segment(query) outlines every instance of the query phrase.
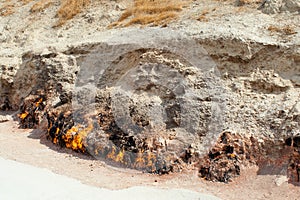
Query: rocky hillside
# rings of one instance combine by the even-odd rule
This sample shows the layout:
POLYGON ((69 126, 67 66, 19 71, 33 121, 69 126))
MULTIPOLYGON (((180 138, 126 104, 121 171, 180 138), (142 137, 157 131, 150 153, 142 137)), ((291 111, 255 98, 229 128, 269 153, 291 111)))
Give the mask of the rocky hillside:
POLYGON ((238 176, 245 166, 258 165, 261 171, 275 174, 286 173, 292 183, 300 181, 300 101, 300 36, 299 0, 267 1, 163 1, 145 4, 141 1, 50 1, 1 1, 0 36, 0 89, 1 110, 19 110, 16 119, 20 121, 20 128, 36 128, 43 129, 48 138, 55 144, 91 155, 98 159, 104 159, 111 164, 156 173, 178 172, 191 166, 198 168, 199 176, 209 180, 227 182, 238 176))

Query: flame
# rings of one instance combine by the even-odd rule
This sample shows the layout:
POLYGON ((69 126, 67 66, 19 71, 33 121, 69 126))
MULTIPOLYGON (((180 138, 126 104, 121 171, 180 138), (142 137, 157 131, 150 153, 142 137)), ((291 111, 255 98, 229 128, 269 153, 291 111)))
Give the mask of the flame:
MULTIPOLYGON (((24 111, 24 113, 22 113, 18 114, 18 117, 23 120, 29 115, 29 112, 28 111, 24 111)), ((38 98, 40 99, 36 102, 35 102, 34 106, 35 104, 35 108, 39 107, 39 105, 43 102, 43 98, 38 98)))
POLYGON ((65 142, 65 144, 67 148, 72 148, 73 150, 72 145, 73 137, 76 133, 77 135, 78 129, 78 127, 76 126, 74 126, 66 132, 62 137, 62 138, 65 142))
POLYGON ((71 149, 74 150, 78 150, 84 152, 85 152, 84 140, 87 136, 89 132, 93 129, 93 127, 92 123, 89 123, 88 127, 82 129, 81 125, 74 126, 65 133, 62 137, 63 141, 64 140, 66 147, 71 149))
POLYGON ((35 104, 36 108, 37 107, 42 103, 43 99, 44 98, 40 98, 35 104))
POLYGON ((98 150, 100 149, 96 148, 94 151, 95 155, 98 155, 99 154, 98 150))
POLYGON ((71 144, 72 146, 70 147, 74 150, 78 150, 83 149, 83 139, 80 135, 76 134, 73 139, 71 144))
POLYGON ((56 144, 58 143, 58 141, 57 137, 59 133, 60 129, 58 128, 56 128, 55 137, 54 139, 53 137, 53 143, 56 144))
MULTIPOLYGON (((124 159, 125 154, 125 150, 123 149, 117 150, 120 148, 113 146, 112 145, 110 153, 107 154, 106 158, 110 159, 116 162, 124 164, 128 164, 127 163, 124 159)), ((98 148, 97 151, 98 153, 98 148)))
POLYGON ((103 147, 102 146, 98 146, 97 149, 96 147, 94 151, 95 155, 98 155, 100 150, 100 153, 103 153, 103 147))
POLYGON ((138 168, 143 168, 145 165, 145 161, 143 157, 143 154, 140 150, 137 154, 137 156, 135 160, 135 167, 138 168))
POLYGON ((75 135, 72 142, 72 149, 75 150, 82 150, 84 152, 85 150, 83 142, 85 138, 86 138, 88 134, 93 128, 93 124, 91 123, 89 123, 88 127, 78 132, 79 133, 75 135))
POLYGON ((115 160, 115 154, 116 148, 113 146, 110 153, 108 155, 107 153, 107 158, 114 160, 115 160))
MULTIPOLYGON (((122 165, 155 173, 160 165, 165 163, 157 162, 161 160, 157 158, 160 156, 159 152, 149 150, 141 149, 138 150, 138 153, 129 151, 128 153, 124 148, 113 145, 105 146, 107 145, 95 145, 95 148, 93 148, 94 154, 97 155, 106 156, 106 158, 111 160, 122 165)), ((56 118, 50 118, 49 123, 48 133, 54 144, 58 144, 63 145, 67 148, 84 153, 87 151, 86 144, 86 139, 88 135, 94 128, 92 121, 88 121, 88 126, 84 126, 79 124, 73 125, 70 129, 66 130, 62 128, 62 130, 56 126, 65 127, 65 121, 62 122, 63 124, 53 121, 56 118)), ((170 158, 168 156, 167 160, 168 162, 170 158)), ((232 158, 235 155, 230 155, 232 158)), ((42 101, 41 98, 38 103, 42 101)))
POLYGON ((117 155, 115 159, 116 162, 119 162, 124 163, 124 159, 123 161, 124 155, 124 150, 123 149, 121 150, 120 151, 117 155))
POLYGON ((19 118, 23 120, 24 119, 28 116, 29 113, 26 111, 24 113, 18 114, 19 118))
POLYGON ((231 158, 235 158, 237 156, 233 153, 228 156, 231 158))
POLYGON ((156 158, 155 154, 151 153, 153 152, 148 152, 147 155, 147 165, 148 167, 152 167, 154 163, 153 162, 154 160, 155 162, 156 158))

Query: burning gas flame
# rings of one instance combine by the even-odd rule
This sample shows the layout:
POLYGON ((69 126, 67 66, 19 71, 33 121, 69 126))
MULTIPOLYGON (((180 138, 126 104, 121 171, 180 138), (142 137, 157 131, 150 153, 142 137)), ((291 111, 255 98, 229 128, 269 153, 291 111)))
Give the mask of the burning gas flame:
POLYGON ((124 149, 119 150, 119 153, 115 146, 112 146, 110 153, 106 156, 107 158, 112 160, 116 162, 125 164, 124 157, 125 153, 124 149))
POLYGON ((117 162, 124 163, 124 159, 123 161, 124 157, 124 150, 122 150, 124 149, 120 150, 118 154, 116 156, 115 161, 117 162))
POLYGON ((112 146, 111 152, 108 154, 107 153, 107 158, 112 159, 110 160, 115 160, 115 154, 116 150, 115 146, 112 146))
POLYGON ((73 150, 72 146, 74 134, 75 136, 78 132, 78 127, 74 126, 66 132, 62 137, 62 138, 65 142, 65 144, 67 148, 72 148, 73 150))
MULTIPOLYGON (((85 152, 86 150, 84 143, 86 136, 87 138, 88 133, 92 131, 93 129, 93 125, 92 123, 88 123, 88 127, 85 128, 81 125, 72 126, 72 127, 63 134, 61 134, 62 129, 61 131, 58 127, 54 128, 55 132, 51 137, 52 137, 52 142, 55 144, 63 142, 63 144, 68 148, 77 151, 85 152)), ((50 123, 50 127, 48 130, 48 131, 49 136, 52 129, 53 131, 52 123, 50 123)))
POLYGON ((152 167, 153 166, 156 159, 156 155, 154 153, 150 152, 148 152, 147 155, 147 165, 148 167, 152 167))
POLYGON ((40 98, 35 104, 36 107, 40 107, 38 106, 43 102, 43 98, 40 98))
POLYGON ((24 120, 24 119, 30 115, 35 115, 33 114, 37 109, 38 111, 38 109, 43 101, 43 98, 40 98, 34 102, 30 105, 28 106, 30 107, 25 107, 25 109, 21 112, 23 113, 18 114, 18 116, 23 122, 24 120))
MULTIPOLYGON (((59 134, 60 129, 58 128, 56 128, 55 136, 56 136, 59 134)), ((53 143, 56 144, 58 143, 58 141, 57 137, 56 137, 53 139, 53 143)))
POLYGON ((94 155, 104 157, 107 159, 119 164, 123 166, 139 169, 145 170, 149 172, 155 173, 159 164, 160 164, 158 159, 159 153, 152 149, 138 149, 137 152, 128 150, 123 146, 120 147, 110 143, 104 144, 100 143, 96 145, 89 148, 87 146, 87 137, 90 132, 95 129, 91 121, 87 120, 88 127, 81 124, 77 124, 72 126, 68 129, 63 129, 68 121, 63 121, 68 118, 65 115, 62 121, 57 121, 61 119, 59 117, 56 119, 54 118, 49 120, 49 126, 48 133, 52 140, 54 144, 59 144, 73 150, 85 153, 88 149, 93 151, 94 155))
MULTIPOLYGON (((63 133, 62 138, 64 142, 66 147, 76 151, 86 152, 86 149, 84 145, 84 141, 88 134, 93 128, 92 122, 91 124, 90 122, 87 128, 84 128, 80 125, 74 126, 70 129, 64 134, 63 133)), ((56 136, 53 140, 53 143, 57 143, 57 138, 56 136)))
POLYGON ((143 152, 139 151, 137 154, 135 161, 135 167, 137 168, 141 168, 145 166, 145 161, 143 157, 143 152))
POLYGON ((24 113, 18 114, 18 117, 23 120, 27 117, 29 113, 26 111, 24 113))

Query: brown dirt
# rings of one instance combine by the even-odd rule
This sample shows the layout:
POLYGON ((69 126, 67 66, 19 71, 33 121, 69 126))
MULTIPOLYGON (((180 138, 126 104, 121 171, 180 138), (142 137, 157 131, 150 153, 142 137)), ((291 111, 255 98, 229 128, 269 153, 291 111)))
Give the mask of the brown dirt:
POLYGON ((4 158, 9 159, 39 167, 48 169, 56 173, 77 179, 86 184, 109 189, 118 189, 127 188, 133 186, 150 186, 162 188, 181 188, 193 190, 199 192, 209 193, 217 196, 223 199, 280 199, 298 199, 300 192, 299 187, 285 182, 279 186, 275 185, 275 180, 280 178, 274 175, 257 175, 257 167, 242 169, 241 176, 237 178, 232 182, 227 184, 210 182, 200 179, 197 175, 197 171, 193 169, 186 170, 182 172, 159 176, 128 169, 115 168, 108 165, 103 161, 95 160, 91 157, 86 156, 54 145, 44 137, 43 131, 30 129, 25 130, 18 128, 18 123, 13 121, 0 123, 0 156, 4 158))

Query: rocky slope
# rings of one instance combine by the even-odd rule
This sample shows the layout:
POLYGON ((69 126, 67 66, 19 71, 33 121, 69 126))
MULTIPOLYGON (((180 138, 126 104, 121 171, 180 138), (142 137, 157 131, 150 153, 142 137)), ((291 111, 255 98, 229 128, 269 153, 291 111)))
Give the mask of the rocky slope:
POLYGON ((180 19, 170 23, 165 27, 137 27, 106 29, 112 22, 116 21, 129 2, 125 1, 113 2, 108 1, 98 6, 92 6, 61 27, 53 28, 56 4, 40 13, 28 13, 31 4, 20 6, 14 14, 1 18, 1 45, 0 49, 1 79, 1 109, 6 110, 19 110, 20 127, 45 129, 45 133, 53 143, 92 155, 123 167, 130 167, 150 172, 163 173, 179 171, 191 165, 196 166, 199 170, 199 175, 209 180, 228 182, 234 177, 239 175, 242 167, 255 164, 268 173, 287 174, 291 182, 299 182, 300 170, 299 137, 300 84, 299 15, 296 0, 291 12, 286 12, 288 3, 283 4, 275 11, 283 13, 267 15, 256 9, 260 4, 265 13, 272 3, 236 5, 236 2, 202 1, 195 1, 182 10, 180 19), (22 25, 18 22, 22 17, 22 25))

